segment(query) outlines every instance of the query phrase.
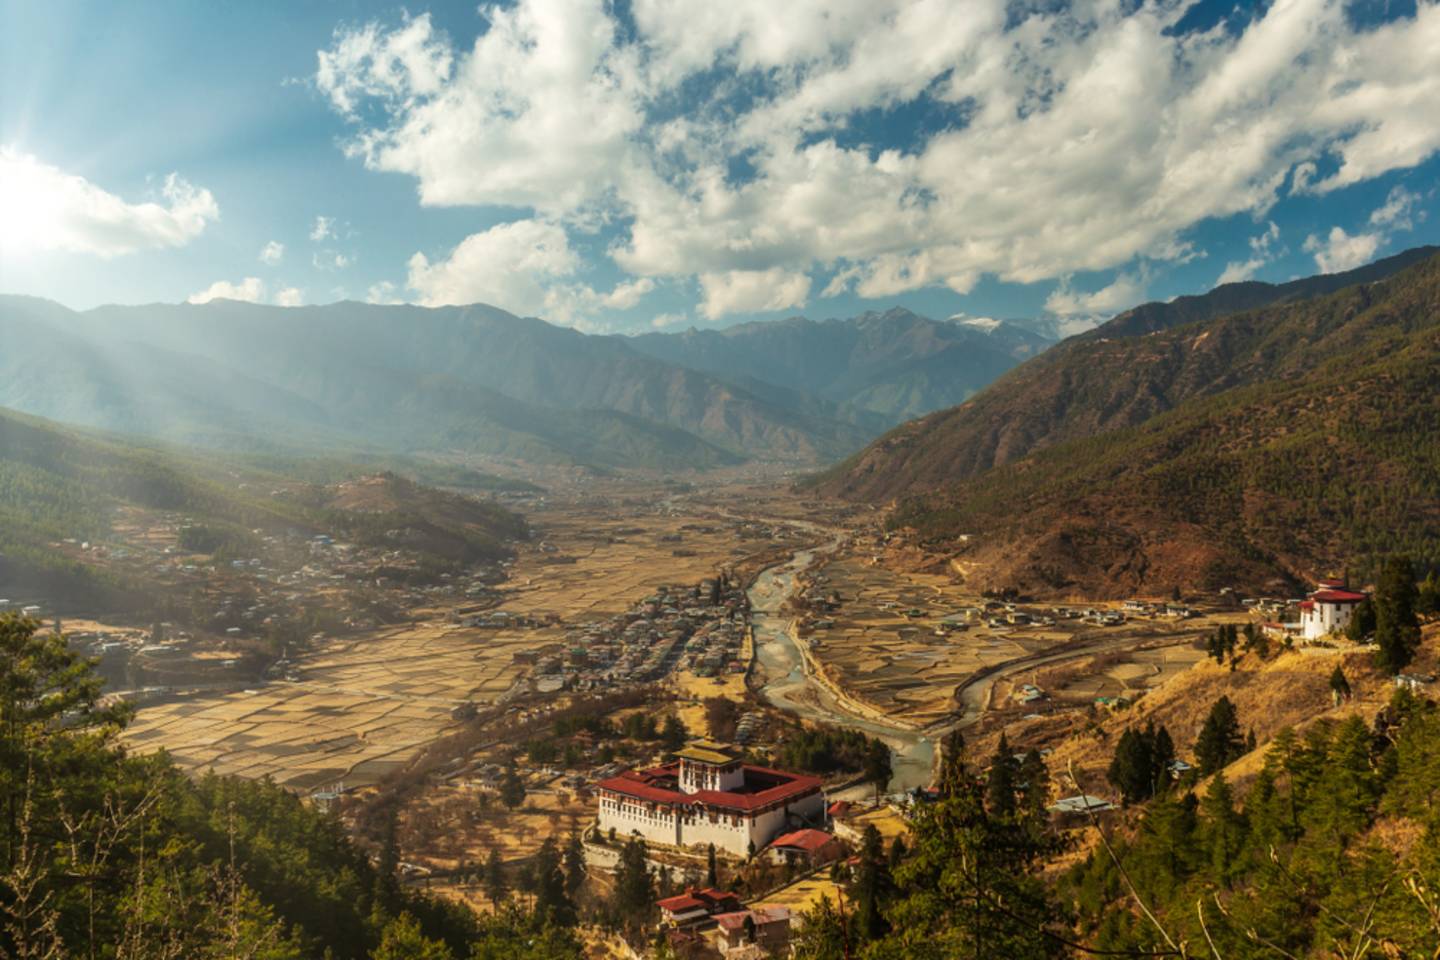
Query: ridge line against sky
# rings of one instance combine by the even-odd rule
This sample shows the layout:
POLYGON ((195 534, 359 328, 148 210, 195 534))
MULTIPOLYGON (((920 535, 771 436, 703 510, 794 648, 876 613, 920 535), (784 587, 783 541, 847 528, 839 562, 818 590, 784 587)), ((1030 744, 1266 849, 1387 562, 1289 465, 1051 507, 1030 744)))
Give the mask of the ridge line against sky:
POLYGON ((198 8, 182 19, 170 7, 0 1, 0 291, 42 295, 72 305, 227 298, 292 305, 348 298, 433 305, 480 302, 597 332, 720 324, 797 313, 837 317, 898 304, 931 316, 1055 316, 1074 330, 1135 304, 1230 282, 1337 271, 1435 239, 1440 142, 1440 7, 1433 3, 1278 0, 1269 4, 831 0, 825 3, 544 0, 406 8, 360 0, 299 10, 198 8))

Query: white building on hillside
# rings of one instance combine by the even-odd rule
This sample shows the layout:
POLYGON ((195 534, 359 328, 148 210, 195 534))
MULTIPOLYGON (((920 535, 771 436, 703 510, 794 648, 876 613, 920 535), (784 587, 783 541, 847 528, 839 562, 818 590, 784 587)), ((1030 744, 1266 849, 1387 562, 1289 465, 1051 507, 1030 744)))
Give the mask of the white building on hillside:
POLYGON ((1302 639, 1312 641, 1343 632, 1348 625, 1356 607, 1368 598, 1366 594, 1347 589, 1343 580, 1321 580, 1319 588, 1300 604, 1300 626, 1302 639))
POLYGON ((620 838, 637 834, 649 842, 683 846, 715 844, 716 848, 741 857, 762 849, 777 835, 795 827, 823 825, 826 807, 820 778, 741 763, 737 755, 719 744, 699 740, 678 753, 678 761, 645 770, 630 770, 597 783, 599 827, 603 833, 613 829, 620 838))

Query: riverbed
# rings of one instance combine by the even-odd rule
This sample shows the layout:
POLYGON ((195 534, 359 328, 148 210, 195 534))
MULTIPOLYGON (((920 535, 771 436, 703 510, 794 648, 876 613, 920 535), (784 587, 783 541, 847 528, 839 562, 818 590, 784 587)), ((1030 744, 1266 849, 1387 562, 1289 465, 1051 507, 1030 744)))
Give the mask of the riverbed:
MULTIPOLYGON (((817 553, 832 551, 839 540, 829 546, 797 552, 789 561, 764 569, 756 578, 749 591, 757 671, 764 681, 759 693, 767 702, 802 718, 855 729, 881 739, 891 747, 893 776, 888 790, 896 792, 930 785, 935 749, 931 737, 907 727, 862 716, 848 708, 806 670, 805 661, 791 631, 792 620, 782 609, 787 599, 795 592, 797 576, 813 562, 817 553)), ((868 786, 858 790, 862 794, 874 789, 868 786)))

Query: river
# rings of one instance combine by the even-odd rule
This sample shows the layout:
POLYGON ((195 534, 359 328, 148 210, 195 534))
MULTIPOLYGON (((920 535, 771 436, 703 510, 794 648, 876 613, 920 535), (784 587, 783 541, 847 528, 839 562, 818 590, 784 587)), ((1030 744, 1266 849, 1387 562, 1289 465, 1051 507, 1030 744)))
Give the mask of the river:
MULTIPOLYGON (((841 704, 825 686, 815 681, 805 668, 804 659, 790 632, 791 618, 781 610, 786 600, 795 592, 797 575, 809 566, 818 552, 827 552, 839 544, 837 540, 829 546, 797 552, 789 561, 769 567, 760 573, 748 591, 757 666, 764 681, 759 694, 772 705, 804 718, 860 730, 885 741, 892 750, 893 777, 889 789, 896 792, 930 784, 935 750, 931 738, 915 730, 859 716, 841 704)), ((872 789, 866 786, 857 792, 863 794, 872 789)))

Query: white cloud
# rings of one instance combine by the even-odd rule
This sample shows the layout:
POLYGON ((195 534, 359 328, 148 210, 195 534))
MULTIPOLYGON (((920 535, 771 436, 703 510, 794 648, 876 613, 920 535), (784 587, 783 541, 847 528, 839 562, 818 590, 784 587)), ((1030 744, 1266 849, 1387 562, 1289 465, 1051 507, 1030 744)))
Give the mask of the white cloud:
POLYGON ((548 286, 557 279, 571 277, 581 263, 570 247, 564 230, 555 224, 537 220, 522 220, 501 224, 466 238, 444 259, 433 263, 422 253, 415 253, 409 261, 408 285, 419 294, 419 302, 429 306, 478 303, 491 304, 521 315, 539 313, 546 305, 548 286))
POLYGON ((1279 239, 1279 229, 1277 224, 1271 221, 1263 233, 1250 239, 1249 244, 1253 255, 1248 260, 1228 262, 1216 282, 1216 286, 1248 280, 1262 267, 1271 261, 1275 255, 1272 249, 1279 239))
POLYGON ((352 261, 350 257, 338 251, 328 249, 312 253, 312 266, 318 270, 330 271, 343 269, 349 266, 352 261))
MULTIPOLYGON (((621 29, 600 0, 522 0, 512 7, 485 7, 488 27, 470 49, 457 48, 423 16, 389 30, 374 24, 341 31, 320 58, 316 84, 355 128, 346 148, 371 168, 413 175, 425 205, 509 205, 562 231, 621 224, 614 262, 635 277, 701 277, 707 316, 808 296, 811 272, 837 270, 822 297, 849 290, 872 299, 932 285, 966 292, 985 274, 1023 283, 1195 255, 1182 235, 1198 222, 1243 213, 1262 218, 1282 191, 1323 193, 1419 163, 1440 148, 1432 107, 1440 98, 1440 4, 1420 4, 1416 16, 1362 29, 1350 22, 1341 0, 1288 0, 1271 4, 1243 28, 1183 34, 1171 29, 1188 7, 1184 2, 1039 4, 1014 9, 1003 0, 729 0, 636 0, 633 29, 621 29), (854 137, 856 112, 908 104, 921 95, 946 119, 900 147, 879 149, 854 137), (675 88, 687 80, 694 95, 677 102, 675 88), (754 175, 730 176, 739 159, 754 175)), ((1073 295, 1067 289, 1055 303, 1064 310, 1118 302, 1121 290, 1073 295)), ((1260 268, 1258 253, 1225 269, 1231 279, 1260 268)))
POLYGON ((16 255, 27 252, 60 251, 92 254, 107 258, 144 250, 184 246, 202 233, 208 224, 219 218, 219 208, 210 192, 192 185, 172 172, 162 181, 159 200, 131 203, 77 176, 10 148, 0 148, 0 251, 16 255))
POLYGON ((1412 218, 1414 208, 1422 199, 1419 194, 1408 191, 1402 186, 1397 185, 1390 191, 1384 204, 1371 213, 1369 221, 1372 225, 1384 227, 1391 230, 1410 230, 1413 226, 1412 218))
POLYGON ((1144 296, 1146 288, 1145 277, 1122 273, 1109 284, 1094 292, 1086 293, 1073 290, 1070 285, 1070 277, 1065 277, 1045 301, 1045 311, 1063 317, 1092 317, 1115 314, 1137 304, 1144 296))
MULTIPOLYGON (((1325 239, 1313 234, 1307 237, 1302 249, 1313 254, 1317 267, 1324 273, 1342 272, 1369 263, 1394 233, 1413 229, 1414 209, 1422 197, 1398 185, 1390 190, 1384 203, 1373 211, 1368 219, 1368 230, 1352 235, 1339 226, 1333 227, 1325 239)), ((1418 216, 1423 219, 1423 210, 1418 216)))
POLYGON ((1358 267, 1372 260, 1384 239, 1379 232, 1350 235, 1342 227, 1334 226, 1325 241, 1313 234, 1307 237, 1303 249, 1314 254, 1315 263, 1322 273, 1337 273, 1358 267))
POLYGON ((204 290, 196 293, 187 298, 187 302, 193 304, 203 304, 215 299, 224 299, 255 303, 261 302, 265 294, 265 285, 261 279, 254 277, 248 277, 237 283, 221 280, 214 283, 204 290))
POLYGON ((347 148, 373 169, 409 173, 419 178, 421 201, 426 204, 503 204, 559 213, 595 200, 612 184, 628 150, 627 138, 642 127, 639 106, 629 89, 634 66, 616 42, 615 25, 600 3, 583 0, 530 0, 508 10, 495 6, 482 9, 489 26, 468 53, 455 58, 445 37, 434 31, 428 16, 417 17, 393 32, 374 24, 338 33, 333 48, 321 53, 316 82, 339 112, 355 119, 363 101, 380 105, 388 115, 382 124, 364 127, 347 148))
POLYGON ((271 240, 264 245, 259 254, 259 258, 261 262, 269 266, 274 266, 279 264, 283 259, 285 249, 284 244, 277 241, 271 240))
POLYGON ((323 215, 317 215, 309 236, 312 241, 318 243, 335 236, 334 229, 334 219, 323 215))
POLYGON ((730 271, 723 273, 705 273, 700 276, 702 295, 701 312, 712 321, 728 314, 781 310, 803 306, 810 292, 811 280, 806 274, 788 272, 778 268, 766 270, 730 271))
POLYGON ((651 320, 650 324, 653 329, 661 330, 682 324, 688 321, 688 314, 681 312, 667 312, 655 315, 651 320))
POLYGON ((641 278, 620 283, 610 292, 599 297, 600 304, 608 308, 622 310, 633 308, 646 296, 655 289, 655 282, 649 278, 641 278))
POLYGON ((393 282, 387 281, 382 281, 369 287, 366 294, 366 302, 372 304, 381 304, 392 305, 401 304, 405 302, 399 295, 397 286, 393 282))
MULTIPOLYGON (((419 294, 419 302, 429 305, 487 303, 516 313, 541 315, 554 323, 597 329, 590 319, 601 310, 628 310, 639 304, 657 286, 654 280, 644 277, 620 282, 606 293, 574 279, 583 263, 571 247, 565 230, 556 224, 540 220, 522 220, 498 225, 464 239, 445 259, 433 263, 420 252, 409 260, 408 285, 419 294)), ((383 293, 389 295, 394 291, 386 283, 383 293)))
POLYGON ((277 292, 274 299, 274 303, 279 306, 286 307, 295 307, 302 306, 304 302, 304 295, 301 289, 294 287, 286 287, 277 292))

